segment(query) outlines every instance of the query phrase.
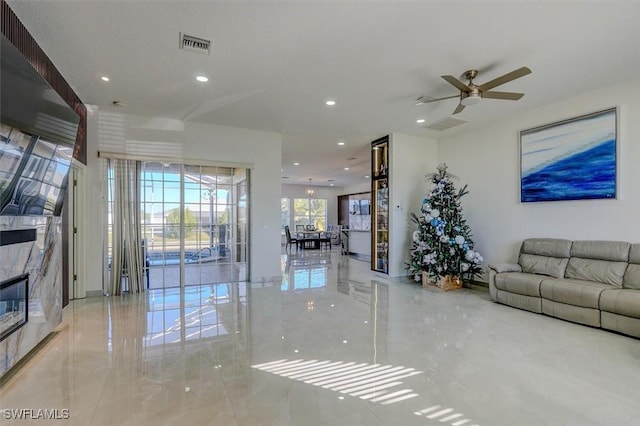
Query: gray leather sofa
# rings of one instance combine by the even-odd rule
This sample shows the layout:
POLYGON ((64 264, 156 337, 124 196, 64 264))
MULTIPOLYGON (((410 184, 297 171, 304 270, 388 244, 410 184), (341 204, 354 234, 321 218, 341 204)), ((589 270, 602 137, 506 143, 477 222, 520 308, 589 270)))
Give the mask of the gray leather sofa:
POLYGON ((574 322, 615 331, 640 338, 640 244, 615 241, 575 241, 545 238, 524 239, 521 247, 517 264, 489 264, 489 283, 491 299, 500 303, 574 322))

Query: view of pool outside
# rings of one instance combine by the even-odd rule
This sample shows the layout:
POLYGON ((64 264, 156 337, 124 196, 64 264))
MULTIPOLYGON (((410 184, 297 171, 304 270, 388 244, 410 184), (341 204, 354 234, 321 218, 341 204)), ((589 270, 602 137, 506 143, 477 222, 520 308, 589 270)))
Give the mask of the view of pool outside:
MULTIPOLYGON (((243 281, 248 279, 247 258, 247 237, 248 233, 247 210, 247 170, 212 166, 199 166, 142 162, 140 177, 140 199, 141 233, 145 247, 145 254, 149 269, 149 288, 163 288, 224 282, 230 280, 243 281), (184 268, 184 281, 181 283, 181 268, 184 268)), ((113 222, 111 213, 114 203, 108 196, 107 256, 111 258, 113 222)), ((112 184, 114 178, 109 171, 106 179, 112 184)))

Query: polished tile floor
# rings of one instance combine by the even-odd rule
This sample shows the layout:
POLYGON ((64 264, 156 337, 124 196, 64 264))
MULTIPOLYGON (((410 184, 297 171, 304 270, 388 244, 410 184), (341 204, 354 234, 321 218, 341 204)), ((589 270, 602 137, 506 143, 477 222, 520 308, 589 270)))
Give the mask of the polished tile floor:
POLYGON ((146 425, 346 425, 447 425, 451 426, 546 425, 640 425, 640 340, 533 314, 490 302, 485 288, 467 289, 444 293, 402 280, 390 280, 369 271, 368 264, 330 251, 296 251, 290 256, 282 255, 283 282, 233 283, 165 290, 153 290, 143 295, 77 300, 65 309, 63 322, 55 336, 0 389, 1 424, 146 425), (69 420, 9 420, 5 409, 68 410, 69 420))

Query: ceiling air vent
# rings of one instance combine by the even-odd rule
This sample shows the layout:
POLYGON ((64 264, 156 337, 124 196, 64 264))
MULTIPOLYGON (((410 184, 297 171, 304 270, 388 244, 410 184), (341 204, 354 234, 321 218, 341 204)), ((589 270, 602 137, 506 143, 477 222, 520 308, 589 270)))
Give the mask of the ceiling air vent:
POLYGON ((211 50, 211 41, 197 37, 181 33, 180 34, 180 49, 201 54, 209 55, 211 50))
POLYGON ((439 131, 443 131, 466 123, 469 121, 463 119, 451 116, 443 119, 439 121, 424 126, 425 128, 439 131))

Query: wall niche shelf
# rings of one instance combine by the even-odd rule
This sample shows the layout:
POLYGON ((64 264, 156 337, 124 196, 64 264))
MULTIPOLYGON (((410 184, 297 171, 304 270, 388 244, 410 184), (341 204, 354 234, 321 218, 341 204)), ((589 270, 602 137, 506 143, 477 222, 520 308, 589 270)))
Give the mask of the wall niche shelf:
POLYGON ((389 246, 389 164, 388 160, 389 140, 389 135, 371 142, 371 168, 372 184, 371 195, 372 199, 371 256, 371 270, 388 274, 389 246))

